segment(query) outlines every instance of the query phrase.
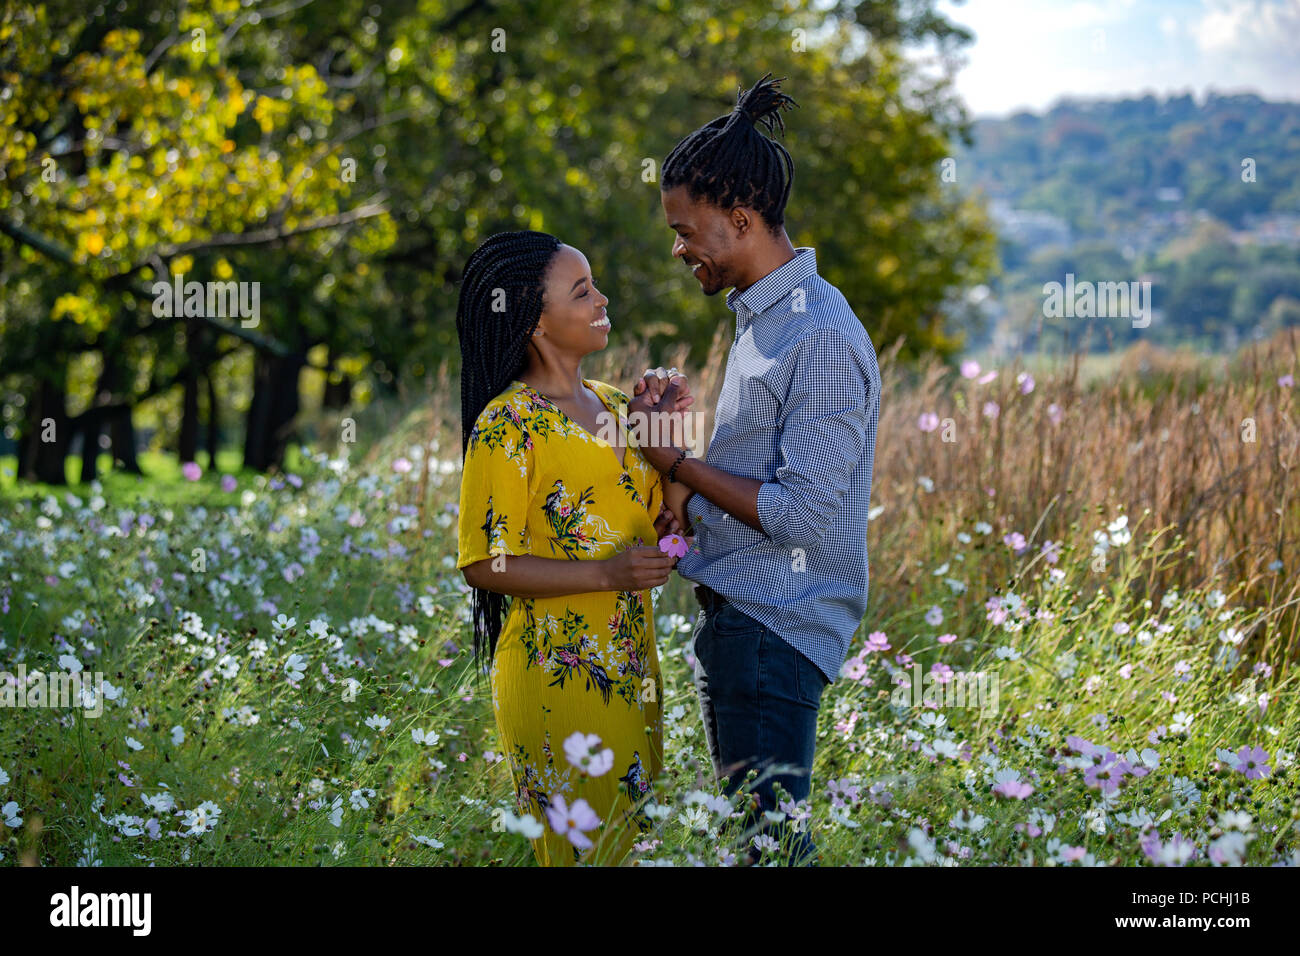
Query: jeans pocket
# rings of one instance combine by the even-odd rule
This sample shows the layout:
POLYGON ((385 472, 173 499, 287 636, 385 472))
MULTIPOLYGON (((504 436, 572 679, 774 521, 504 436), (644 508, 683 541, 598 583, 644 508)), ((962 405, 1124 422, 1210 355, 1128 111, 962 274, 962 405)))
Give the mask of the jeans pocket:
POLYGON ((742 635, 754 635, 762 632, 764 625, 740 611, 728 602, 720 604, 712 617, 712 625, 715 635, 731 637, 742 635))
POLYGON ((795 677, 796 694, 803 703, 813 707, 819 707, 822 694, 829 682, 819 667, 810 660, 801 652, 792 648, 796 660, 794 669, 795 677))

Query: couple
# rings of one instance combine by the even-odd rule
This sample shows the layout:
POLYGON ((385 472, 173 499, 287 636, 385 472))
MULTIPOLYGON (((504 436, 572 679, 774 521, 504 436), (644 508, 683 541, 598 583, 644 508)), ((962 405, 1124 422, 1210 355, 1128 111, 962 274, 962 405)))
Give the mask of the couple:
MULTIPOLYGON (((666 582, 672 568, 694 583, 701 610, 694 629, 695 681, 714 772, 733 794, 751 768, 760 772, 750 812, 778 811, 774 782, 795 801, 809 797, 819 699, 840 668, 866 607, 868 576, 866 537, 880 382, 873 345, 842 295, 817 274, 814 249, 793 247, 783 226, 794 166, 788 150, 758 129, 785 128, 779 111, 794 103, 768 76, 738 98, 737 108, 682 139, 662 164, 661 199, 668 226, 677 234, 672 248, 710 297, 726 288, 736 327, 706 460, 692 457, 684 444, 628 443, 628 419, 686 412, 693 401, 684 376, 647 373, 629 395, 612 385, 581 377, 580 360, 607 345, 611 323, 584 254, 544 232, 494 234, 473 253, 465 269, 457 316, 462 355, 462 439, 465 454, 459 513, 459 566, 473 591, 475 661, 489 656, 493 711, 516 791, 517 813, 531 813, 545 828, 532 844, 541 866, 617 860, 651 828, 644 799, 662 768, 662 688, 650 590, 666 582), (690 536, 691 550, 676 559, 655 544, 674 531, 690 536), (619 442, 598 438, 617 417, 619 442)), ((788 862, 810 863, 816 851, 806 831, 777 826, 770 834, 794 847, 788 862)))

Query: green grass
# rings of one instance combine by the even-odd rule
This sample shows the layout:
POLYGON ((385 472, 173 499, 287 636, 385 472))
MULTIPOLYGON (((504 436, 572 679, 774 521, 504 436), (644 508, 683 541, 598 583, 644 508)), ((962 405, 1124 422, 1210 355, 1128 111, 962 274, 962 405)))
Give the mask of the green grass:
MULTIPOLYGON (((107 454, 100 454, 98 461, 98 480, 105 498, 117 504, 128 505, 146 499, 166 505, 210 505, 236 502, 241 491, 262 476, 260 472, 242 467, 242 454, 238 449, 228 448, 219 450, 215 472, 208 464, 206 453, 201 453, 199 461, 203 473, 198 481, 190 481, 183 476, 181 460, 170 452, 146 451, 137 456, 142 475, 135 475, 113 469, 113 458, 107 454), (222 492, 220 478, 227 474, 234 475, 240 487, 235 493, 222 492)), ((82 460, 80 455, 69 455, 65 461, 66 486, 59 486, 41 482, 21 482, 16 479, 17 456, 0 456, 0 500, 42 498, 50 494, 60 495, 69 492, 79 495, 89 494, 90 485, 80 483, 82 460)), ((292 444, 286 451, 285 472, 292 473, 304 466, 304 459, 298 446, 292 444)))

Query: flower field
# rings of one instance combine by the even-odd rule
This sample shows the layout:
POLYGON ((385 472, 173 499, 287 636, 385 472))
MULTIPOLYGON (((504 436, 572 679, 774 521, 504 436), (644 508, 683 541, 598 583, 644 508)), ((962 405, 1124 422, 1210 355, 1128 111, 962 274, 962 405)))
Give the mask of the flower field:
MULTIPOLYGON (((944 369, 905 373, 887 360, 872 517, 872 602, 844 668, 823 696, 812 800, 786 809, 813 834, 824 865, 1268 866, 1300 864, 1297 675, 1297 535, 1294 352, 1281 347, 1218 369, 1121 370, 1089 384, 1074 370, 944 369), (1255 421, 1257 441, 1240 437, 1245 417, 1255 421)), ((0 488, 0 865, 533 865, 528 836, 546 825, 598 844, 603 822, 580 813, 581 783, 563 820, 517 816, 509 772, 496 743, 487 684, 471 671, 466 587, 454 566, 459 453, 453 401, 424 400, 359 422, 370 445, 302 448, 288 473, 271 477, 193 466, 142 483, 117 473, 90 487, 0 488), (31 691, 56 673, 86 675, 76 706, 39 706, 31 691)), ((655 828, 628 858, 597 863, 733 866, 772 837, 742 828, 737 805, 714 786, 690 675, 694 605, 686 582, 674 577, 654 602, 664 680, 666 769, 647 808, 655 828)), ((593 776, 609 772, 595 729, 565 743, 565 758, 593 776)), ((609 354, 594 377, 622 382, 643 356, 609 354)), ((693 390, 707 400, 717 383, 701 375, 693 390)))

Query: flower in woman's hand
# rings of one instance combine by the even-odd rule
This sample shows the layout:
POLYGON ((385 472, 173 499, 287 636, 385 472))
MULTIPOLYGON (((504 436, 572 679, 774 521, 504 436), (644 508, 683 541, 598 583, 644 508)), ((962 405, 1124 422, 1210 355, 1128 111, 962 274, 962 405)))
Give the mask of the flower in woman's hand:
POLYGON ((670 534, 663 537, 659 540, 659 548, 662 552, 678 558, 682 557, 687 553, 688 547, 686 539, 677 534, 670 534))

